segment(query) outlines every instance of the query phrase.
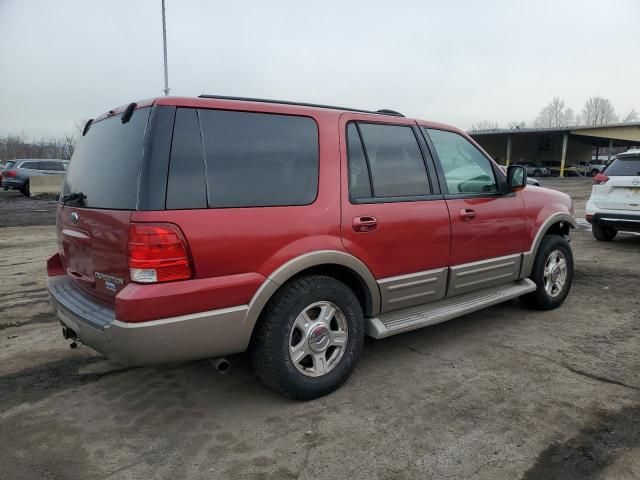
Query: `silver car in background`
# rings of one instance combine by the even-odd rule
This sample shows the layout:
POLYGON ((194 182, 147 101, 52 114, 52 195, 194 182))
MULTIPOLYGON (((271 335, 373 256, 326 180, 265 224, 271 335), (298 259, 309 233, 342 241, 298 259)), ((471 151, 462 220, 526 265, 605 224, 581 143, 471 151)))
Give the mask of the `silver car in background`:
POLYGON ((2 187, 6 190, 12 189, 20 191, 23 195, 30 196, 30 178, 34 176, 57 175, 65 175, 68 164, 68 160, 52 159, 15 159, 7 162, 2 172, 2 187))

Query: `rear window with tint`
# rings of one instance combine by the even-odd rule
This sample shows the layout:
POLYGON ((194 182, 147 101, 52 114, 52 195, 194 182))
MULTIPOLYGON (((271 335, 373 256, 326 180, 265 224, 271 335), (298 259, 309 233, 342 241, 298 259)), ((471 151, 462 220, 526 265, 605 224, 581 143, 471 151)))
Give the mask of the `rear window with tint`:
POLYGON ((174 129, 167 195, 167 208, 204 208, 304 205, 312 203, 317 196, 319 159, 318 130, 315 121, 308 117, 235 111, 178 109, 174 129), (188 184, 192 186, 191 190, 186 190, 188 184))
POLYGON ((135 110, 129 122, 122 124, 120 114, 92 124, 86 135, 82 137, 74 152, 68 168, 62 195, 73 193, 81 193, 85 195, 84 207, 91 208, 134 210, 137 203, 138 177, 143 150, 146 126, 151 108, 143 108, 135 110))
POLYGON ((613 161, 605 170, 604 173, 608 176, 640 176, 640 156, 620 156, 613 161))
POLYGON ((9 169, 17 162, 13 161, 8 161, 5 166, 4 168, 7 169, 9 169))

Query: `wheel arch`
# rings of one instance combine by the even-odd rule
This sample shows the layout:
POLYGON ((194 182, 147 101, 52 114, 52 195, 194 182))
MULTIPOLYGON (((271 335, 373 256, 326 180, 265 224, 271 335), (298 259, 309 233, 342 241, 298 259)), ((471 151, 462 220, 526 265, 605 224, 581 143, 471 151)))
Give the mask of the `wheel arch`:
POLYGON ((525 278, 530 276, 537 253, 541 242, 545 235, 560 235, 564 236, 568 235, 571 229, 577 228, 577 223, 573 217, 569 214, 560 212, 549 216, 541 225, 538 230, 531 246, 530 250, 523 254, 523 258, 520 278, 525 278))
POLYGON ((360 301, 366 316, 376 316, 380 310, 380 293, 378 285, 373 275, 365 264, 357 258, 347 253, 330 250, 325 250, 307 253, 290 260, 271 273, 255 294, 250 302, 244 323, 244 328, 250 338, 256 323, 265 306, 274 294, 285 284, 292 279, 307 274, 320 274, 334 277, 348 285, 354 292, 360 301))

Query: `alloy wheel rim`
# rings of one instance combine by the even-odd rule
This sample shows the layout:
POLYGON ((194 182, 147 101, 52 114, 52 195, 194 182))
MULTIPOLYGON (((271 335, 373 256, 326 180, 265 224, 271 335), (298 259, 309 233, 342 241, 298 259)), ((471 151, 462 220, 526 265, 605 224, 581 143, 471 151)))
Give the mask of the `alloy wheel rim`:
POLYGON ((560 250, 554 250, 549 255, 545 263, 544 274, 544 287, 547 294, 551 297, 557 297, 562 293, 566 284, 568 267, 566 255, 560 250))
POLYGON ((295 320, 292 326, 289 336, 289 353, 291 361, 298 371, 306 376, 317 377, 327 374, 337 366, 343 355, 346 347, 348 336, 348 328, 345 314, 334 304, 327 301, 320 301, 305 307, 295 320))

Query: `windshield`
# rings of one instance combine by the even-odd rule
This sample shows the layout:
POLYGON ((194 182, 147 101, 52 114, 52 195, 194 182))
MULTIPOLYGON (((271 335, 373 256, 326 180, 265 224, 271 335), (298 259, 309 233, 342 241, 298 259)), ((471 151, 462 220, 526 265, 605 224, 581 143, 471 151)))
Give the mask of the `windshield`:
POLYGON ((68 166, 62 198, 81 193, 83 197, 82 206, 88 208, 134 210, 137 204, 138 176, 143 150, 145 134, 150 108, 143 108, 134 111, 133 115, 129 121, 123 125, 120 114, 92 124, 89 130, 79 143, 68 166))

